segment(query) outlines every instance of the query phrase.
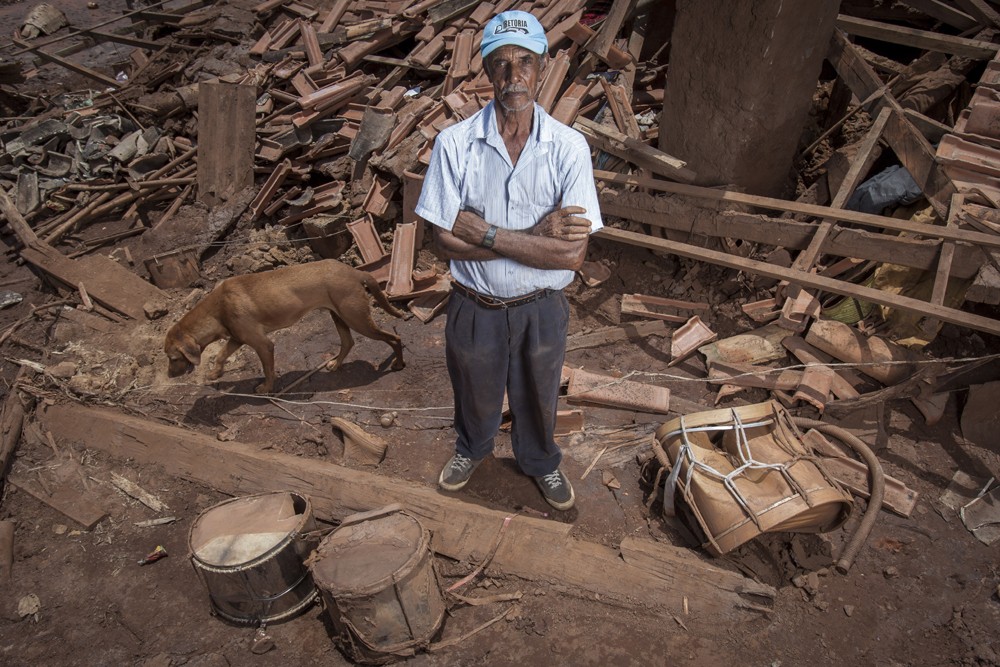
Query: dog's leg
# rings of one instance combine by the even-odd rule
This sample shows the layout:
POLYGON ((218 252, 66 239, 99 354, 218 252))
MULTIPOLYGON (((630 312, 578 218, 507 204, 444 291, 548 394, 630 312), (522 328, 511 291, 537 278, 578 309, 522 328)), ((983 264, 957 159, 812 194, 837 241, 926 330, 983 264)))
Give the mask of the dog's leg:
POLYGON ((276 379, 274 363, 274 344, 265 334, 258 332, 254 332, 244 343, 248 345, 256 352, 262 364, 264 375, 264 382, 259 385, 255 388, 255 393, 261 394, 270 393, 273 389, 276 379))
POLYGON ((225 364, 230 356, 238 350, 243 344, 231 338, 227 340, 223 349, 218 355, 215 360, 212 368, 206 377, 211 381, 217 380, 222 376, 225 364))
POLYGON ((354 343, 350 328, 334 311, 329 311, 338 332, 340 339, 340 348, 337 358, 327 363, 327 370, 333 371, 340 367, 347 355, 353 347, 354 343))
POLYGON ((370 309, 366 309, 360 313, 353 311, 349 312, 344 311, 341 316, 348 326, 355 331, 372 339, 386 341, 394 350, 394 359, 392 365, 392 370, 399 370, 405 367, 401 339, 393 333, 378 328, 372 318, 370 309))

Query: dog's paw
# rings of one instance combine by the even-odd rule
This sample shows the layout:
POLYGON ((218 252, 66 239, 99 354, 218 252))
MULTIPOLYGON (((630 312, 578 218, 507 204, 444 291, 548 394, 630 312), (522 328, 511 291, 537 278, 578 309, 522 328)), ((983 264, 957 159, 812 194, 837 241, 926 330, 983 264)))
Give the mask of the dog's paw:
POLYGON ((401 370, 405 368, 405 362, 401 359, 397 359, 391 364, 391 369, 396 371, 401 370))
POLYGON ((255 389, 255 394, 268 394, 272 393, 273 387, 272 383, 265 382, 258 385, 255 389))

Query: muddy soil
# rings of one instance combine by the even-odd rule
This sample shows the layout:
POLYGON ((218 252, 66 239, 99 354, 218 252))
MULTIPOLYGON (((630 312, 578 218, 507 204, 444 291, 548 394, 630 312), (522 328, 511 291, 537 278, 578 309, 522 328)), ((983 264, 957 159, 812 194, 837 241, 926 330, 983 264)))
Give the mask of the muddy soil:
MULTIPOLYGON (((408 659, 412 665, 1000 665, 1000 563, 996 548, 979 543, 940 499, 957 470, 983 481, 1000 475, 1000 450, 964 441, 958 423, 963 393, 951 396, 944 418, 931 428, 908 401, 885 404, 886 436, 876 450, 887 471, 920 493, 910 519, 884 512, 850 573, 838 575, 830 564, 866 506, 857 499, 853 520, 827 536, 769 535, 714 562, 779 588, 775 607, 734 626, 674 603, 644 607, 625 600, 598 599, 556 582, 529 582, 490 569, 471 586, 468 595, 524 594, 504 620, 449 648, 408 659)), ((146 466, 66 443, 52 443, 29 422, 11 473, 75 494, 108 513, 89 531, 16 486, 5 484, 0 519, 16 522, 12 576, 0 597, 0 665, 139 665, 143 667, 350 664, 331 642, 325 613, 318 605, 292 620, 265 628, 270 640, 211 615, 206 592, 188 558, 190 528, 199 515, 228 496, 146 466), (126 476, 170 508, 159 513, 115 490, 111 474, 126 476), (137 562, 159 545, 170 555, 143 567, 137 562), (163 516, 177 517, 172 523, 143 527, 136 524, 163 516)), ((75 377, 39 379, 38 400, 113 405, 140 416, 268 450, 335 464, 342 462, 343 446, 328 422, 331 415, 350 419, 389 442, 388 455, 375 474, 434 487, 437 473, 452 451, 451 404, 443 351, 444 318, 401 321, 376 311, 376 321, 404 338, 407 367, 391 372, 387 345, 358 336, 345 365, 334 373, 319 372, 279 403, 252 394, 262 374, 255 354, 246 348, 234 355, 222 380, 210 385, 202 367, 186 378, 168 379, 162 345, 164 331, 183 313, 186 290, 171 290, 170 311, 158 320, 124 323, 103 334, 64 320, 30 321, 4 343, 0 372, 4 395, 24 358, 49 366, 70 361, 75 377)), ((459 497, 482 506, 572 523, 574 536, 612 546, 631 535, 699 549, 684 526, 664 521, 635 460, 642 446, 581 477, 602 445, 600 430, 615 427, 648 433, 664 416, 587 407, 585 437, 564 439, 565 469, 577 490, 577 508, 564 514, 550 512, 533 484, 514 467, 508 434, 459 497), (618 490, 602 484, 607 470, 621 483, 618 490)), ((625 292, 710 302, 705 321, 723 337, 756 327, 739 312, 739 303, 761 298, 750 279, 603 241, 593 241, 588 257, 612 268, 612 279, 595 289, 576 282, 566 290, 572 307, 570 334, 622 322, 616 298, 625 292)), ((669 369, 669 339, 653 336, 643 341, 571 351, 566 363, 609 374, 641 373, 638 379, 669 387, 674 397, 710 408, 716 399, 700 355, 669 369)), ((274 336, 280 387, 336 353, 336 337, 325 314, 316 313, 274 336)), ((29 314, 31 305, 52 297, 53 291, 9 252, 0 266, 0 288, 24 294, 24 302, 0 312, 0 331, 29 314)), ((201 288, 208 289, 230 273, 259 231, 240 227, 203 267, 201 288)), ((455 606, 446 618, 441 639, 456 638, 502 613, 510 602, 477 607, 455 606)), ((975 357, 999 350, 998 342, 951 330, 940 345, 975 357)), ((96 11, 75 0, 64 10, 85 26, 122 11, 125 3, 102 0, 96 11)), ((437 560, 444 581, 456 581, 476 565, 437 560)), ((42 68, 44 85, 86 86, 55 69, 42 68)), ((8 33, 29 3, 0 8, 0 25, 8 33)), ((765 400, 765 393, 751 390, 722 402, 722 406, 765 400)), ((869 429, 875 410, 853 414, 850 425, 869 429)), ((273 245, 289 253, 296 249, 268 233, 273 245)), ((425 249, 419 260, 425 266, 436 261, 425 249)), ((80 423, 80 440, 85 441, 89 425, 80 423)))

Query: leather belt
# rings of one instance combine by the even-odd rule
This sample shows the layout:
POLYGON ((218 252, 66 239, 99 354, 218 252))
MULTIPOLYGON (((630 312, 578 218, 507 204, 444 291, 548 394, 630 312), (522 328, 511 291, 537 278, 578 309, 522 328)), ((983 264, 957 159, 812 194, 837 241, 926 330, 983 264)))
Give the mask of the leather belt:
POLYGON ((485 308, 498 310, 511 308, 533 302, 546 297, 558 291, 546 288, 537 290, 521 296, 509 298, 499 298, 483 294, 469 288, 456 281, 452 281, 452 288, 456 291, 471 299, 479 305, 485 308))

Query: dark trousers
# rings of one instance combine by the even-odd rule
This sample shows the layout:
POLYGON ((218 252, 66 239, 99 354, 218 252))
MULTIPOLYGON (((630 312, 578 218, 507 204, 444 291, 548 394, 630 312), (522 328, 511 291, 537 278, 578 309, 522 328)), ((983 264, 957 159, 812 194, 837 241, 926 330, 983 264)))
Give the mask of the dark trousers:
POLYGON ((553 438, 569 317, 568 301, 560 290, 535 301, 505 309, 488 309, 460 292, 453 291, 450 298, 446 331, 446 354, 448 371, 453 385, 455 406, 456 452, 472 459, 481 459, 491 453, 501 422, 502 402, 506 388, 512 420, 512 446, 517 463, 525 474, 537 477, 553 472, 560 465, 561 453, 553 438))

